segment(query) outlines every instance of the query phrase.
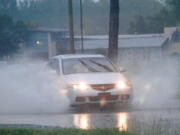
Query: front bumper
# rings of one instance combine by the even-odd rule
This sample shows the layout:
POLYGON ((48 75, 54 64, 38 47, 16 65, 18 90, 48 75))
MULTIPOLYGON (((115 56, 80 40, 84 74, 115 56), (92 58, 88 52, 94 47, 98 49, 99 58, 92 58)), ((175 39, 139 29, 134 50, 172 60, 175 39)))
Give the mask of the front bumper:
POLYGON ((89 104, 101 104, 118 103, 129 103, 132 99, 132 88, 125 90, 120 91, 122 90, 113 89, 105 92, 96 91, 96 90, 89 91, 86 93, 85 91, 84 93, 76 92, 72 95, 71 96, 71 101, 72 105, 76 105, 89 104))
POLYGON ((128 103, 132 100, 131 99, 130 95, 126 94, 124 95, 112 95, 108 97, 110 98, 106 97, 94 96, 80 97, 76 97, 76 102, 72 105, 76 105, 89 104, 102 104, 117 103, 128 103))

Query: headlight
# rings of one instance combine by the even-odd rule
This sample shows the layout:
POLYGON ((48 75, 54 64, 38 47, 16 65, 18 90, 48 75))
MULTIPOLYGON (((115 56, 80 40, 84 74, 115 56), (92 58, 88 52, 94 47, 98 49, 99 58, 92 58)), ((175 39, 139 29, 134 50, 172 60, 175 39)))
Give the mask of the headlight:
POLYGON ((87 84, 83 83, 79 83, 81 84, 73 84, 69 85, 69 88, 73 88, 74 89, 83 91, 88 89, 89 88, 87 84))
POLYGON ((126 89, 130 87, 131 87, 131 83, 127 81, 119 81, 116 85, 117 88, 122 89, 126 89))

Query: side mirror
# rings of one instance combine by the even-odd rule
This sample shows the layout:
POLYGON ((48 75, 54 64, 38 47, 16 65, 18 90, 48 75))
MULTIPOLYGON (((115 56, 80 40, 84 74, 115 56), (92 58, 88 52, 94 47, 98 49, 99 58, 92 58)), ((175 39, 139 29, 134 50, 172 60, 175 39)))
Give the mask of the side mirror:
POLYGON ((128 70, 123 67, 119 67, 119 72, 123 73, 127 71, 128 70))

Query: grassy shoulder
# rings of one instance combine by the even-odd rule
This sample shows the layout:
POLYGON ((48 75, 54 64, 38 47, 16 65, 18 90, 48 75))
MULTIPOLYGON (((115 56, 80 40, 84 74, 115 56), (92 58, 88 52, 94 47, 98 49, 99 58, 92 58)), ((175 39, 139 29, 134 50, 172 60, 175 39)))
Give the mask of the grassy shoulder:
POLYGON ((14 128, 0 128, 0 135, 135 135, 127 132, 121 132, 117 129, 96 129, 88 130, 72 129, 30 129, 14 128))

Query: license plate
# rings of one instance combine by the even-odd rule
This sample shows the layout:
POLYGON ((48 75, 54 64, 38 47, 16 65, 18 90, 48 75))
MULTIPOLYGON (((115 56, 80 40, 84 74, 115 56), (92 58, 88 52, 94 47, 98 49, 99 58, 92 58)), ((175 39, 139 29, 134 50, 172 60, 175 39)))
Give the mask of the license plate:
POLYGON ((106 97, 110 96, 110 93, 99 93, 98 95, 101 97, 106 97))

